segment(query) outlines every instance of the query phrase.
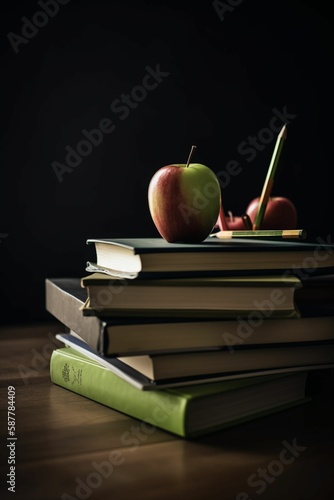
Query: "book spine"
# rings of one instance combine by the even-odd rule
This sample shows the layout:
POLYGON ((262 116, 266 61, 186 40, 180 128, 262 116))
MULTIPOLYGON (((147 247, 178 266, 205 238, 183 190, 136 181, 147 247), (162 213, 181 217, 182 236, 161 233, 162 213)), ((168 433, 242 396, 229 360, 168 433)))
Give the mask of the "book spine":
POLYGON ((102 352, 103 348, 104 332, 104 322, 95 316, 88 318, 84 317, 80 308, 83 305, 80 300, 69 293, 65 293, 62 289, 54 284, 50 280, 46 280, 45 286, 46 296, 46 310, 67 328, 73 331, 85 341, 94 349, 99 352, 102 352))
POLYGON ((185 425, 188 400, 178 395, 165 391, 142 391, 132 386, 107 369, 88 359, 80 359, 71 353, 71 349, 66 347, 53 351, 50 362, 50 378, 53 383, 101 404, 147 423, 154 428, 158 427, 182 437, 186 437, 186 430, 185 425))

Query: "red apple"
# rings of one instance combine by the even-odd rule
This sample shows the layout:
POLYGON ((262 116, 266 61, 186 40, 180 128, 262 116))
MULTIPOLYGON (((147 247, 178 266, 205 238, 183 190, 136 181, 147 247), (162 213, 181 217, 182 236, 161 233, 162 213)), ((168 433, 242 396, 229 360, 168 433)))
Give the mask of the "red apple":
POLYGON ((221 202, 221 193, 219 180, 213 171, 208 167, 202 164, 188 162, 185 164, 173 164, 162 167, 154 174, 149 184, 148 193, 148 200, 150 212, 154 223, 161 236, 168 242, 187 242, 191 243, 202 242, 211 232, 217 220, 221 202))
MULTIPOLYGON (((239 216, 234 216, 232 212, 228 211, 227 217, 224 212, 223 208, 221 205, 218 218, 215 227, 221 230, 230 230, 234 231, 239 230, 247 230, 252 228, 249 228, 243 217, 239 216)), ((251 222, 249 222, 249 223, 251 227, 251 222)))
POLYGON ((245 224, 241 216, 235 216, 231 213, 233 212, 228 212, 228 216, 226 218, 227 226, 228 230, 233 230, 231 231, 240 230, 244 230, 246 229, 245 224))
MULTIPOLYGON (((261 229, 295 229, 297 226, 297 211, 292 201, 284 197, 277 196, 269 198, 261 226, 261 229)), ((259 201, 259 197, 252 200, 247 207, 246 212, 249 216, 253 224, 258 210, 259 201)))

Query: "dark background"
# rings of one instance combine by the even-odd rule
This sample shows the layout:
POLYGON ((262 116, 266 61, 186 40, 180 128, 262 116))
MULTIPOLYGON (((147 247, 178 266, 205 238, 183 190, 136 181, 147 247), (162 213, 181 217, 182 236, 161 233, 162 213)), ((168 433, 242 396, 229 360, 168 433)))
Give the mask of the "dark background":
POLYGON ((272 194, 287 196, 295 203, 299 217, 298 226, 308 230, 308 240, 333 239, 333 210, 331 172, 333 164, 333 19, 329 2, 274 0, 265 2, 245 0, 219 16, 211 1, 184 2, 176 1, 71 1, 59 7, 59 12, 26 43, 19 43, 16 54, 7 35, 11 32, 22 37, 23 16, 31 21, 41 8, 37 1, 6 2, 1 5, 1 191, 0 196, 1 322, 12 323, 50 319, 44 308, 44 279, 48 276, 83 276, 86 260, 94 260, 93 249, 85 244, 88 237, 158 236, 148 211, 147 190, 150 179, 156 170, 165 164, 185 162, 192 144, 198 145, 195 160, 207 165, 220 174, 230 160, 238 161, 243 171, 222 188, 224 209, 242 214, 250 200, 260 194, 276 139, 265 145, 253 161, 239 151, 240 144, 269 126, 275 110, 295 115, 288 125, 288 138, 284 146, 272 194), (60 183, 51 165, 55 161, 65 164, 66 146, 76 147, 84 137, 81 131, 95 129, 103 118, 110 118, 116 127, 71 173, 64 173, 60 183), (149 65, 153 70, 157 65, 169 75, 123 120, 109 108, 112 102, 141 84, 149 65))

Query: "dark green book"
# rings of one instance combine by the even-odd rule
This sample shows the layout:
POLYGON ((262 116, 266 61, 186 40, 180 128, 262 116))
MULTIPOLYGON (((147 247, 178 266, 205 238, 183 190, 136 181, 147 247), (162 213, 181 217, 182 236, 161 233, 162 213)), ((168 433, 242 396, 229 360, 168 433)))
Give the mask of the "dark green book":
POLYGON ((250 313, 256 310, 258 314, 270 312, 271 317, 282 317, 286 318, 299 317, 299 312, 295 304, 294 298, 295 290, 301 286, 300 280, 295 276, 266 275, 254 276, 228 276, 181 278, 123 279, 115 278, 103 273, 94 273, 82 278, 81 283, 87 292, 87 300, 82 308, 83 313, 87 315, 97 313, 101 316, 162 316, 197 318, 235 318, 239 316, 246 317, 250 313))
POLYGON ((209 237, 201 243, 196 244, 176 243, 170 243, 161 238, 89 238, 86 244, 95 245, 96 263, 88 262, 87 271, 102 271, 124 277, 135 277, 139 274, 143 277, 150 277, 155 274, 208 274, 245 273, 264 272, 280 272, 288 270, 295 272, 299 269, 303 269, 305 273, 315 274, 334 269, 334 245, 320 240, 314 243, 301 241, 246 239, 237 239, 223 240, 209 237))
POLYGON ((73 392, 118 411, 182 437, 194 437, 235 425, 279 411, 286 409, 309 400, 305 395, 307 372, 259 377, 164 390, 142 391, 134 387, 103 366, 68 347, 56 349, 52 354, 50 365, 50 376, 52 382, 73 392))

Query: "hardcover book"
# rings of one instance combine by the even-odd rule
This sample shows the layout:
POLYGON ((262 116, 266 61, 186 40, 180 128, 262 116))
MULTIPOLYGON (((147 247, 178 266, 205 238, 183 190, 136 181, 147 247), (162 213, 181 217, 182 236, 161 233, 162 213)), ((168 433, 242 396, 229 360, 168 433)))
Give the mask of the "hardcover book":
POLYGON ((52 382, 75 393, 181 437, 187 438, 194 437, 235 425, 279 411, 310 400, 305 396, 306 372, 270 376, 177 388, 168 390, 140 391, 98 363, 66 346, 53 351, 50 363, 50 376, 52 382))
POLYGON ((196 244, 176 243, 168 243, 162 238, 118 238, 114 239, 102 238, 89 238, 86 243, 94 245, 96 254, 96 263, 88 263, 88 270, 97 270, 124 277, 150 276, 161 273, 188 274, 202 274, 213 273, 224 274, 229 273, 280 272, 288 270, 294 272, 299 269, 311 270, 312 274, 326 272, 330 269, 334 270, 334 245, 321 241, 314 243, 298 241, 234 239, 228 240, 221 240, 209 237, 201 243, 196 244))
POLYGON ((99 354, 73 332, 69 334, 56 334, 56 338, 68 346, 87 357, 97 362, 137 388, 144 390, 154 390, 158 388, 168 388, 253 377, 265 375, 303 371, 309 371, 322 368, 332 368, 334 364, 334 344, 325 343, 321 345, 295 346, 294 349, 285 347, 256 349, 244 349, 231 352, 227 350, 179 353, 160 355, 148 355, 117 357, 107 357, 99 354))
MULTIPOLYGON (((152 317, 130 318, 126 316, 117 318, 104 318, 97 316, 84 316, 81 310, 87 299, 86 290, 81 287, 80 278, 55 278, 45 280, 46 309, 69 330, 72 330, 100 354, 112 356, 193 350, 205 350, 242 345, 255 345, 334 340, 334 318, 333 311, 324 309, 315 309, 316 300, 312 300, 312 308, 306 292, 299 298, 300 288, 297 289, 297 306, 308 310, 298 319, 272 317, 272 304, 267 311, 233 319, 202 319, 163 317, 152 317), (305 299, 307 308, 301 306, 305 299)), ((320 300, 326 302, 326 297, 322 295, 320 300)), ((312 289, 308 287, 310 294, 314 296, 312 289)))
POLYGON ((294 298, 295 290, 302 285, 300 281, 296 276, 244 276, 152 279, 124 279, 116 278, 100 273, 94 273, 82 278, 81 284, 87 291, 87 300, 81 311, 86 315, 98 313, 105 316, 155 316, 168 315, 174 317, 208 318, 246 316, 252 311, 268 311, 268 303, 272 304, 272 317, 299 317, 299 312, 296 308, 294 298))
POLYGON ((236 347, 232 352, 227 349, 223 349, 211 351, 183 352, 149 355, 125 356, 117 358, 121 361, 150 379, 157 380, 177 379, 182 377, 187 378, 209 375, 215 375, 220 373, 247 372, 262 370, 285 368, 308 365, 334 364, 334 341, 327 342, 276 346, 236 347))

